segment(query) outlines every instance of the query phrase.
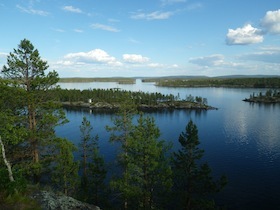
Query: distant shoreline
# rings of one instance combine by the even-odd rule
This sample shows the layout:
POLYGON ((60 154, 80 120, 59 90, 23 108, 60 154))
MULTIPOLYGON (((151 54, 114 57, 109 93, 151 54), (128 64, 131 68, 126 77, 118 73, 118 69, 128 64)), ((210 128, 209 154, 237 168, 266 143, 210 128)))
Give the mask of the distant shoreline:
MULTIPOLYGON (((160 77, 154 78, 156 77, 138 78, 144 83, 149 82, 153 82, 156 86, 165 87, 193 88, 196 87, 215 87, 236 88, 280 88, 280 76, 253 76, 251 77, 247 76, 241 77, 243 76, 233 77, 235 76, 229 77, 205 77, 199 76, 195 77, 189 76, 183 76, 179 77, 160 77)), ((136 78, 117 77, 105 78, 83 78, 76 77, 72 78, 60 78, 59 83, 79 83, 102 82, 115 82, 119 84, 136 84, 136 78)))

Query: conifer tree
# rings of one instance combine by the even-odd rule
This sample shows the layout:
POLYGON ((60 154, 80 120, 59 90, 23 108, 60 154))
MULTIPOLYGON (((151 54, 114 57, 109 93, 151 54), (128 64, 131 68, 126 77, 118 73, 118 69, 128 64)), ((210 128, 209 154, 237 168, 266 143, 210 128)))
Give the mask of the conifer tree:
POLYGON ((136 108, 132 101, 128 100, 126 97, 121 104, 117 114, 113 120, 114 126, 107 126, 107 131, 111 131, 110 141, 120 143, 120 150, 117 161, 121 169, 121 176, 118 175, 111 180, 111 185, 114 191, 116 191, 118 195, 121 199, 123 209, 128 209, 128 198, 131 194, 130 189, 128 183, 128 163, 127 161, 128 157, 127 148, 129 147, 128 140, 130 137, 133 126, 132 121, 133 117, 136 113, 136 108))
POLYGON ((199 146, 200 142, 198 136, 198 130, 196 126, 191 119, 186 127, 185 132, 181 133, 178 139, 181 145, 181 149, 178 150, 178 152, 174 153, 173 165, 174 179, 174 189, 176 197, 180 199, 179 208, 188 210, 197 209, 215 209, 215 202, 207 197, 221 190, 225 186, 227 181, 225 176, 221 176, 219 180, 215 181, 211 175, 211 169, 207 163, 200 164, 203 156, 204 150, 200 149, 199 146))
POLYGON ((172 174, 167 153, 171 146, 167 144, 163 140, 159 140, 160 132, 154 121, 154 119, 150 117, 144 117, 141 113, 137 123, 134 127, 128 140, 127 154, 128 170, 128 183, 131 193, 129 199, 131 204, 130 208, 147 209, 161 209, 162 202, 170 189, 172 185, 171 174, 172 174))
POLYGON ((77 149, 74 144, 70 142, 66 139, 59 138, 57 139, 56 154, 56 162, 54 163, 53 170, 52 179, 54 183, 58 190, 63 192, 66 195, 73 195, 75 192, 77 187, 78 181, 78 171, 79 167, 78 162, 74 160, 74 157, 73 152, 78 150, 77 149))
POLYGON ((65 122, 66 122, 64 112, 61 111, 58 106, 50 97, 48 90, 55 88, 58 81, 59 80, 57 72, 51 71, 47 74, 44 73, 48 68, 47 62, 41 59, 39 52, 29 40, 25 39, 20 42, 17 48, 7 56, 7 65, 4 65, 2 71, 4 78, 13 81, 12 86, 22 89, 21 94, 23 98, 15 109, 22 118, 19 124, 26 129, 27 141, 23 143, 26 148, 23 152, 29 157, 25 157, 26 167, 26 171, 30 172, 36 182, 40 181, 40 176, 43 171, 43 160, 46 156, 48 160, 50 156, 47 150, 49 146, 54 144, 55 134, 54 127, 65 122))
POLYGON ((80 127, 81 135, 81 142, 79 145, 82 158, 81 161, 81 169, 82 173, 81 180, 81 190, 82 198, 86 201, 92 202, 96 205, 100 205, 101 196, 104 191, 105 187, 104 181, 106 177, 107 172, 105 168, 105 163, 99 152, 98 135, 92 137, 92 133, 93 128, 90 122, 84 116, 82 123, 80 127))

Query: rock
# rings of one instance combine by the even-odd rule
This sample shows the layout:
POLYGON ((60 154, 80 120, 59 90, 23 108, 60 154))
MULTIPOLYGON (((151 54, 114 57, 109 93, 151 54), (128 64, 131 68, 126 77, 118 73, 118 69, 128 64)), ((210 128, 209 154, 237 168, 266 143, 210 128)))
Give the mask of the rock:
POLYGON ((58 195, 54 193, 46 191, 40 191, 33 194, 32 197, 35 200, 39 203, 42 209, 43 210, 100 210, 100 208, 96 206, 79 201, 71 197, 63 195, 58 195))

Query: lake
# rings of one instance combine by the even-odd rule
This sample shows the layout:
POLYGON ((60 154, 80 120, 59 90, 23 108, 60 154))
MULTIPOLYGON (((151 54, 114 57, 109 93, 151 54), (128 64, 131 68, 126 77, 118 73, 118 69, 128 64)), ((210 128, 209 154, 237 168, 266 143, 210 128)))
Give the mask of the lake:
MULTIPOLYGON (((280 104, 253 104, 241 101, 253 93, 265 92, 264 89, 215 88, 174 88, 158 87, 151 83, 143 83, 138 78, 135 85, 119 85, 121 84, 103 82, 97 83, 60 83, 61 88, 89 89, 100 88, 104 89, 111 88, 120 88, 126 90, 150 92, 159 92, 165 94, 173 94, 183 99, 190 94, 194 96, 200 96, 208 99, 208 104, 218 108, 218 110, 200 111, 178 110, 170 111, 154 112, 148 114, 154 117, 157 125, 161 131, 161 139, 173 142, 173 149, 177 150, 179 146, 178 139, 179 134, 184 131, 186 126, 190 119, 197 125, 201 144, 200 146, 205 150, 204 160, 208 162, 215 176, 225 174, 228 178, 229 182, 225 189, 217 195, 217 203, 227 205, 229 209, 280 209, 280 108, 280 104)), ((105 125, 112 125, 111 120, 113 115, 109 113, 98 113, 87 110, 66 110, 66 114, 70 122, 62 127, 57 128, 57 134, 68 139, 77 144, 80 139, 80 132, 79 127, 82 121, 83 116, 86 116, 91 122, 93 126, 93 135, 98 134, 101 152, 104 156, 105 160, 109 162, 113 160, 117 152, 116 146, 108 142, 110 135, 105 129, 105 125)))

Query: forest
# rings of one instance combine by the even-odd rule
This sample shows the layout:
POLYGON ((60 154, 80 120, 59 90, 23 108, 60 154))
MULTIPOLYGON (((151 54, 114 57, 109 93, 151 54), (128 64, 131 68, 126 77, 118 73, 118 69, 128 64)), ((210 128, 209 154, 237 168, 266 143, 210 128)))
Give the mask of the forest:
POLYGON ((207 98, 203 98, 199 96, 186 95, 183 100, 179 94, 175 96, 171 94, 167 95, 162 94, 157 92, 155 93, 147 93, 140 91, 135 92, 131 91, 127 91, 118 89, 89 89, 85 90, 69 89, 63 89, 57 88, 54 90, 49 90, 49 94, 51 94, 53 99, 54 100, 60 103, 65 107, 77 107, 88 108, 92 109, 99 110, 115 111, 119 109, 123 101, 127 100, 134 105, 135 105, 138 110, 143 111, 156 111, 166 109, 198 109, 200 110, 217 109, 207 104, 207 98))
POLYGON ((258 77, 250 78, 252 77, 236 78, 227 78, 219 77, 207 78, 209 77, 203 78, 185 78, 187 79, 180 78, 176 78, 170 79, 172 78, 162 79, 146 79, 142 81, 145 82, 156 82, 156 85, 160 86, 169 87, 219 87, 242 88, 280 88, 280 77, 274 77, 270 76, 272 77, 258 77))
MULTIPOLYGON (((227 178, 223 175, 219 177, 213 177, 211 169, 203 158, 204 150, 199 147, 198 128, 191 119, 185 129, 173 138, 179 141, 181 148, 177 151, 171 152, 172 145, 160 139, 160 131, 153 118, 138 111, 132 92, 89 90, 82 91, 74 90, 61 90, 57 85, 59 77, 56 71, 47 71, 49 66, 46 61, 42 60, 38 51, 29 40, 25 39, 7 56, 7 63, 1 70, 0 89, 0 144, 1 148, 0 167, 0 206, 7 209, 40 209, 39 204, 32 200, 29 196, 32 191, 49 190, 71 196, 79 200, 96 205, 103 209, 221 209, 215 203, 213 195, 223 189, 227 182, 227 178), (55 128, 68 122, 60 102, 65 100, 70 101, 86 100, 91 97, 97 100, 114 100, 121 104, 112 121, 113 125, 105 127, 110 134, 108 141, 117 143, 120 147, 115 166, 116 170, 112 170, 112 163, 105 163, 103 154, 99 151, 99 134, 93 135, 94 126, 84 117, 80 125, 80 143, 75 145, 67 139, 56 136, 55 128), (76 159, 74 153, 80 154, 76 159), (136 116, 137 122, 132 121, 136 116)), ((142 98, 152 103, 159 100, 171 100, 173 96, 165 96, 157 93, 147 95, 140 93, 142 98)))

